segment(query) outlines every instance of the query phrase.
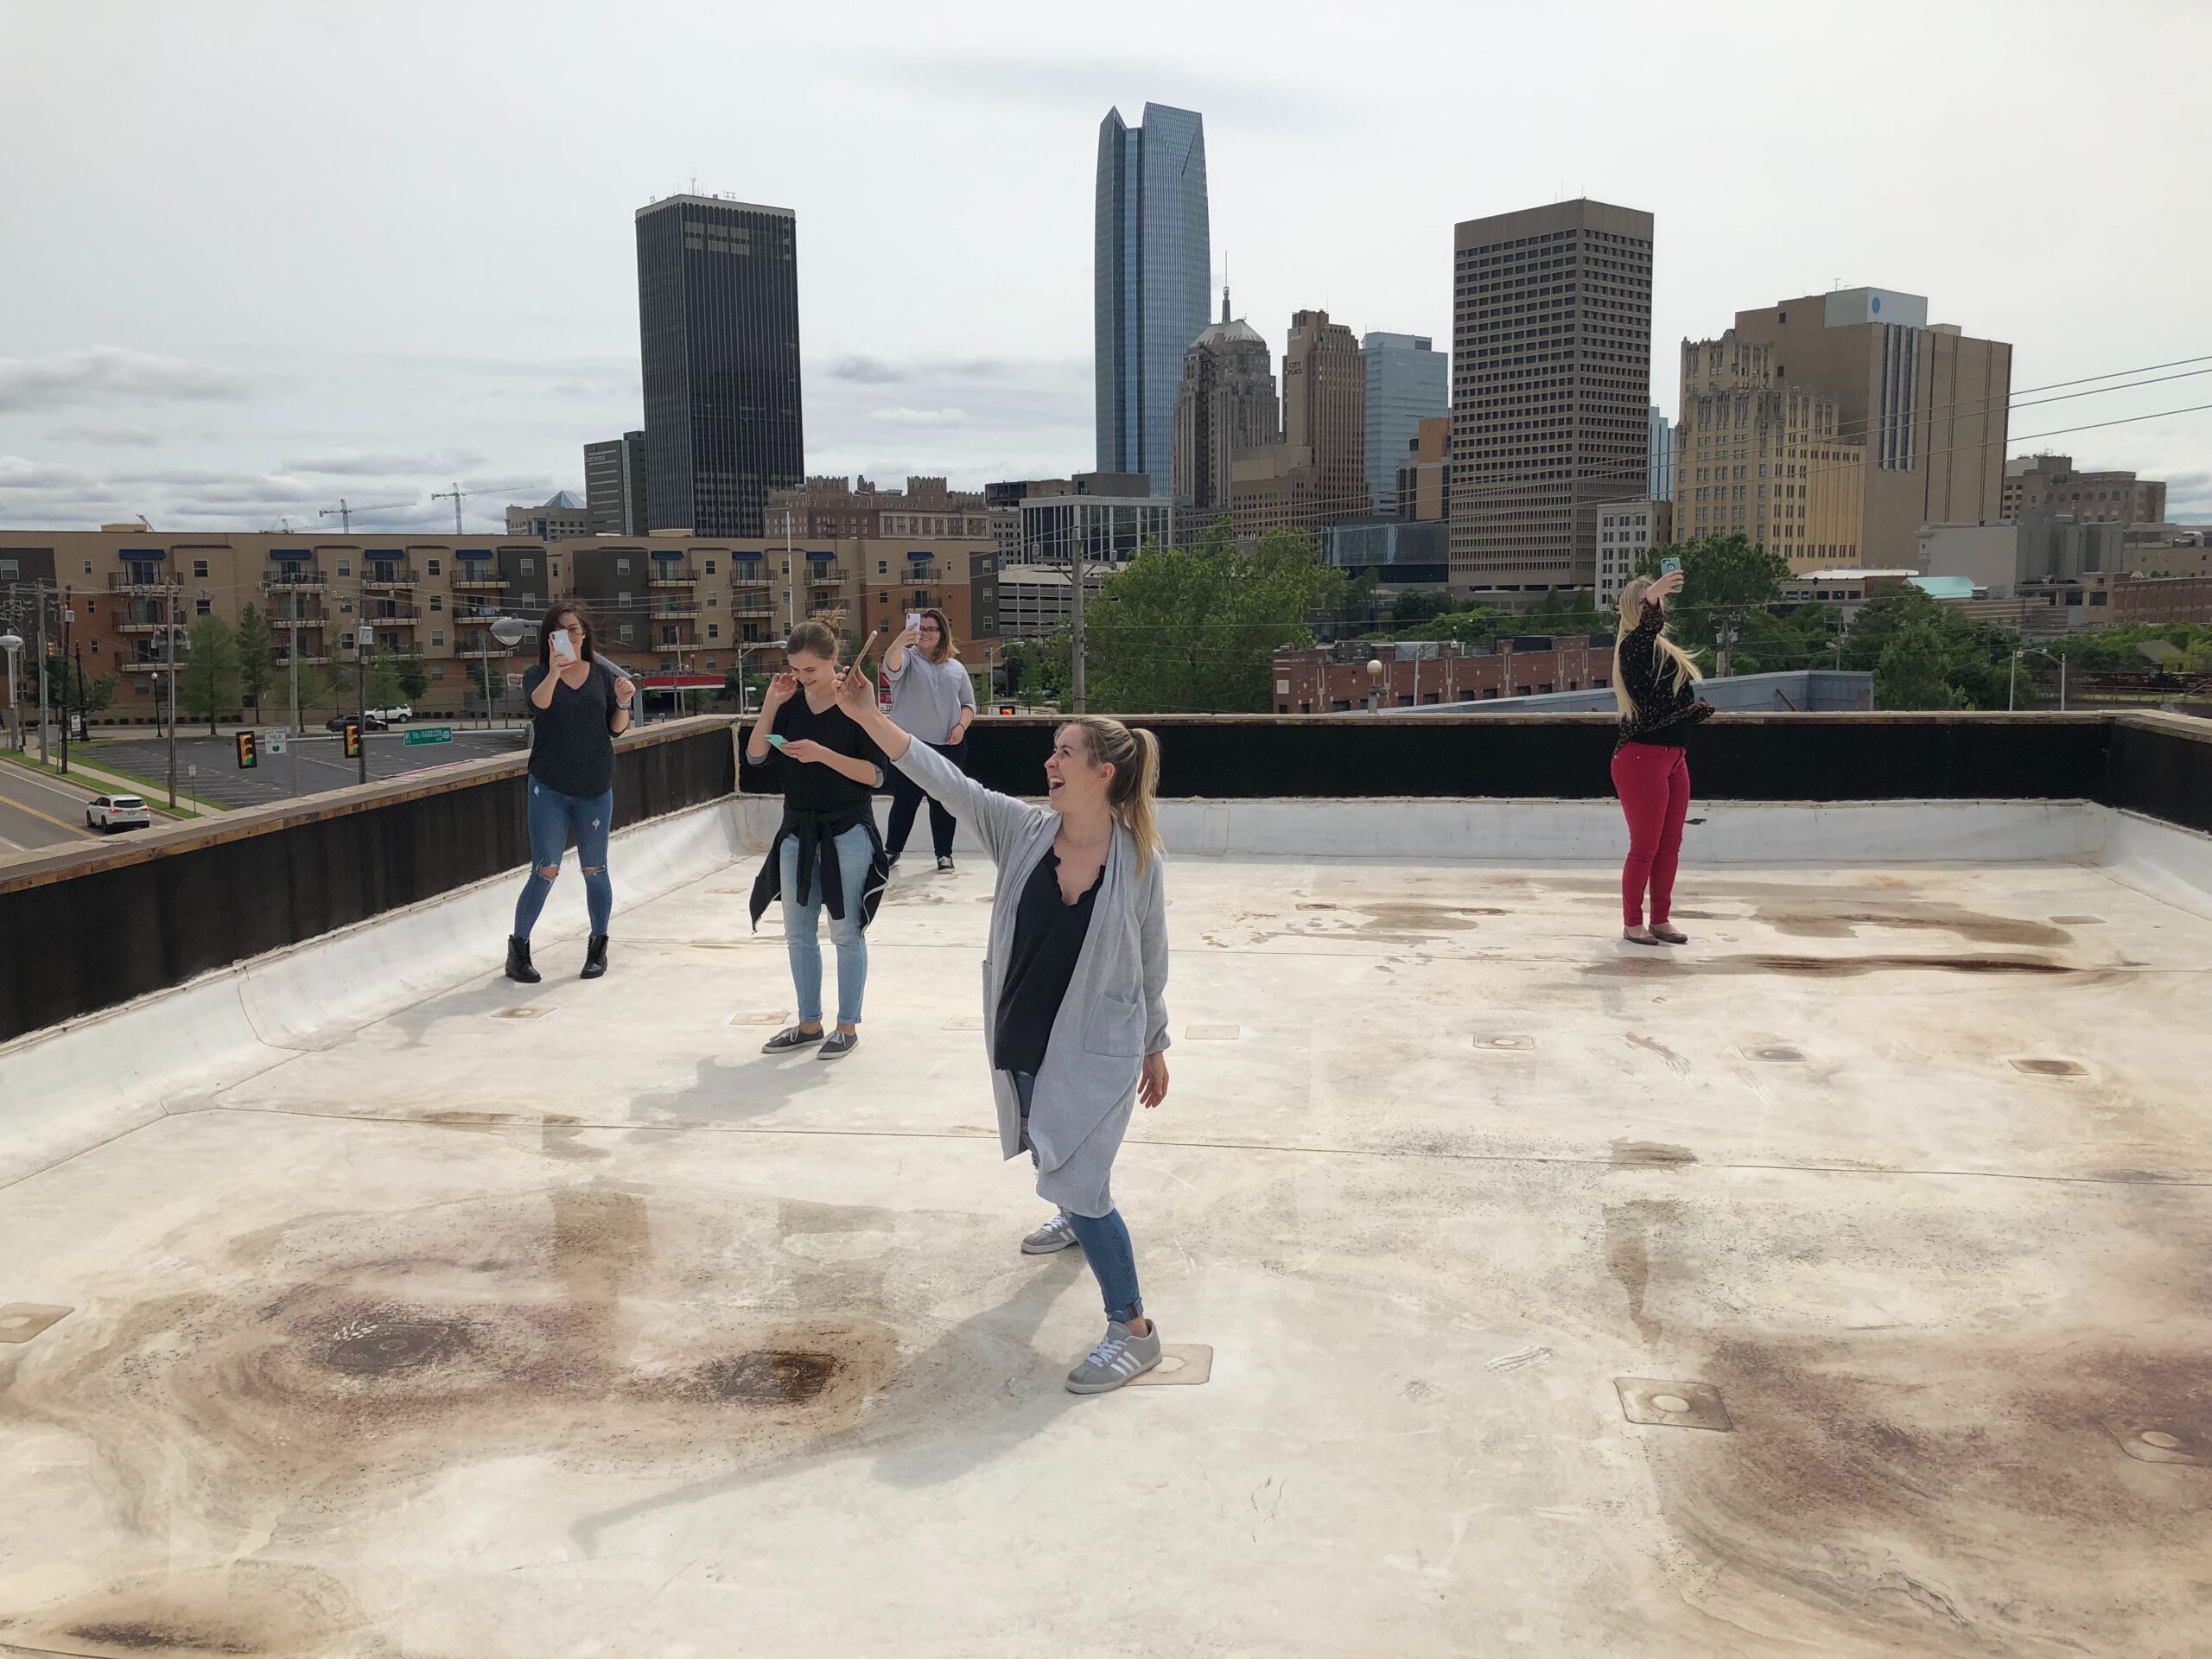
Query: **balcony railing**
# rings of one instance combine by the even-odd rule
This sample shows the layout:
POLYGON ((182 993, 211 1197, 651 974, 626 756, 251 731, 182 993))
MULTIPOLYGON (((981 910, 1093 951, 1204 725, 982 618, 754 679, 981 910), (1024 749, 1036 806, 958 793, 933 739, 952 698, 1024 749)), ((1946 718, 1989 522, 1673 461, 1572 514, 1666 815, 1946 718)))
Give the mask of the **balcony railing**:
POLYGON ((669 588, 696 585, 700 579, 700 573, 690 565, 673 561, 656 561, 648 585, 657 588, 669 588))
POLYGON ((296 571, 272 572, 264 577, 261 586, 264 593, 280 593, 288 589, 296 589, 319 591, 327 588, 330 579, 327 574, 320 570, 302 569, 296 571))
POLYGON ((156 581, 144 581, 128 572, 111 573, 106 584, 110 592, 126 594, 137 593, 157 596, 178 585, 172 580, 166 578, 156 581))
POLYGON ((696 620, 700 614, 700 609, 696 601, 655 604, 651 609, 648 615, 654 620, 696 620))
POLYGON ((746 618, 765 618, 772 614, 771 602, 766 598, 739 597, 733 600, 731 610, 733 615, 746 618))
POLYGON ((466 570, 456 570, 452 579, 451 586, 457 591, 504 591, 509 585, 507 580, 494 574, 471 573, 466 570))
POLYGON ((473 661, 492 661, 514 655, 515 648, 494 643, 487 645, 473 645, 455 651, 454 654, 457 658, 473 661))
POLYGON ((360 625, 374 629, 404 626, 415 626, 425 620, 423 613, 410 610, 384 614, 365 614, 359 619, 360 625))
POLYGON ((810 563, 809 576, 810 582, 816 586, 842 586, 848 579, 848 572, 841 567, 810 563))
POLYGON ((366 592, 395 592, 410 589, 419 584, 417 574, 410 569, 372 569, 362 576, 361 587, 366 592))

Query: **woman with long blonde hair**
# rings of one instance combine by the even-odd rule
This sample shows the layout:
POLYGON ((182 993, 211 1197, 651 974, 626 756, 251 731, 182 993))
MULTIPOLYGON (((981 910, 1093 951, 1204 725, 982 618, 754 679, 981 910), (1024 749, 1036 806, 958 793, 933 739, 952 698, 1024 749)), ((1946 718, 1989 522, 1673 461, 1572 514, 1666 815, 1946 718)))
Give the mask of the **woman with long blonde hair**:
POLYGON ((1157 1107, 1167 1096, 1166 938, 1162 860, 1154 812, 1160 753, 1154 735, 1109 719, 1079 715, 1059 726, 1045 766, 1046 804, 1040 807, 984 788, 893 724, 877 707, 873 683, 857 670, 845 677, 845 707, 888 760, 974 826, 999 869, 984 967, 983 1020, 1004 1156, 1028 1152, 1038 1172, 1036 1191, 1057 1212, 1021 1243, 1024 1254, 1042 1255, 1079 1243, 1098 1281, 1108 1323, 1105 1335, 1065 1380, 1071 1393, 1109 1392, 1160 1363, 1158 1325, 1145 1315, 1129 1233, 1109 1191, 1110 1171, 1136 1103, 1157 1107))
POLYGON ((1671 897, 1691 787, 1684 747, 1689 728, 1714 712, 1692 690, 1703 676, 1690 654, 1665 633, 1666 603, 1681 588, 1683 576, 1679 566, 1655 578, 1635 578, 1622 591, 1611 682, 1621 718, 1611 771, 1629 830, 1630 844, 1621 876, 1624 940, 1643 945, 1686 944, 1688 938, 1670 925, 1671 897), (1649 923, 1643 918, 1646 889, 1649 894, 1649 923))

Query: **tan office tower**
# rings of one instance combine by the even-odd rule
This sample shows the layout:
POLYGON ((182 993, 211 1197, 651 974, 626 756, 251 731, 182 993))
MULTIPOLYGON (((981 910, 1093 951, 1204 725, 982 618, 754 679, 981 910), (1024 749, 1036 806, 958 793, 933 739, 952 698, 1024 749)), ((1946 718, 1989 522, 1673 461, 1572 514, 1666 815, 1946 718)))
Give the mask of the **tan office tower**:
POLYGON ((1737 313, 1735 332, 1745 342, 1770 348, 1775 381, 1830 395, 1837 400, 1841 436, 1866 450, 1858 476, 1862 502, 1860 562, 1865 568, 1911 568, 1917 556, 1920 525, 1997 520, 2002 513, 2012 351, 2010 344, 1965 336, 1955 324, 1928 325, 1925 297, 1874 288, 1859 288, 1787 301, 1764 309, 1737 313))
POLYGON ((1284 441, 1288 446, 1311 448, 1316 509, 1321 524, 1368 515, 1372 505, 1365 471, 1366 365, 1357 339, 1344 325, 1331 322, 1325 310, 1300 310, 1294 315, 1284 364, 1284 441))
POLYGON ((1780 380, 1771 348, 1742 340, 1732 329, 1719 339, 1682 343, 1681 416, 1675 431, 1674 532, 1685 541, 1732 531, 1789 558, 1794 572, 1858 566, 1859 560, 1865 448, 1840 435, 1840 401, 1831 395, 1780 380))
POLYGON ((1454 591, 1533 590, 1595 585, 1599 508, 1605 503, 1643 498, 1648 491, 1652 214, 1586 199, 1459 223, 1455 231, 1451 575, 1454 591))
POLYGON ((1173 428, 1173 485, 1175 501, 1201 515, 1192 521, 1201 527, 1231 512, 1232 462, 1236 451, 1281 443, 1282 433, 1272 356, 1262 337, 1245 321, 1230 318, 1228 290, 1224 288, 1221 321, 1203 331, 1185 353, 1173 428))

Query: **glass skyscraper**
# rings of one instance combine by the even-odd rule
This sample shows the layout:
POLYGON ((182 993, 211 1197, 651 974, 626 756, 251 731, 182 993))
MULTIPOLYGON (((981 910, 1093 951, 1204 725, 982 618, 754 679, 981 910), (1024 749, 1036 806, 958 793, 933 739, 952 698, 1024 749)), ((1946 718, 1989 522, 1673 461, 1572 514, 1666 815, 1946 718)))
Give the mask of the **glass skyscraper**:
POLYGON ((1096 202, 1095 277, 1095 362, 1098 471, 1147 474, 1154 495, 1171 496, 1174 411, 1185 351, 1207 326, 1211 254, 1202 117, 1198 113, 1147 103, 1141 127, 1129 128, 1115 108, 1100 128, 1096 202))
POLYGON ((1365 473, 1374 512, 1387 518, 1397 516, 1397 471, 1406 461, 1421 420, 1448 414, 1451 404, 1447 353, 1435 352, 1430 337, 1370 330, 1362 337, 1360 350, 1365 373, 1365 473))
POLYGON ((804 474, 795 219, 791 210, 686 194, 655 202, 636 213, 647 510, 652 529, 685 529, 702 537, 761 537, 768 492, 798 486, 804 474))

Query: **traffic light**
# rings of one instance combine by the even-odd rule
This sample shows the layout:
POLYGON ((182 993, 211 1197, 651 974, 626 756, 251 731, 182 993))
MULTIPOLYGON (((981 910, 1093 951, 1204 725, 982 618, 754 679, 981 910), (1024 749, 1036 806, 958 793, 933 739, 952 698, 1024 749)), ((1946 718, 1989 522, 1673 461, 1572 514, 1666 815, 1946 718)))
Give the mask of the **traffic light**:
POLYGON ((346 721, 343 729, 343 757, 351 760, 359 758, 361 753, 362 734, 359 723, 353 721, 346 721))
POLYGON ((247 730, 236 734, 237 763, 239 769, 251 769, 257 766, 258 755, 256 733, 247 730))

